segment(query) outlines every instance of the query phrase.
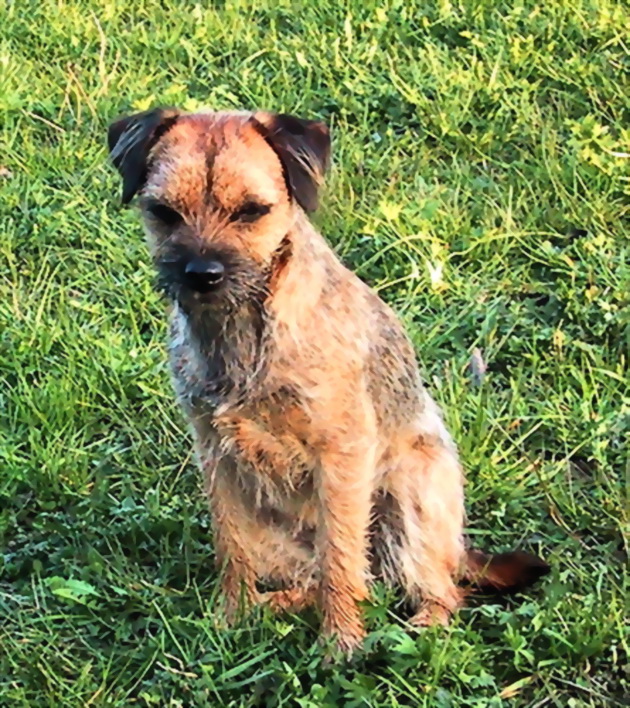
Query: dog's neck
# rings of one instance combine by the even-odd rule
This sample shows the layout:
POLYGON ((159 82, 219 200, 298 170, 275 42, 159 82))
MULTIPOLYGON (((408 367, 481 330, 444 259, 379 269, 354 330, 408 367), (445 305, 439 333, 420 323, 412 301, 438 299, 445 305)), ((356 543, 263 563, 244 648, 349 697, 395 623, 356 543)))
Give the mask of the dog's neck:
POLYGON ((335 295, 329 290, 334 284, 334 274, 336 270, 335 257, 322 236, 309 221, 305 214, 301 214, 287 238, 290 245, 290 255, 281 269, 277 271, 266 306, 270 322, 274 328, 280 327, 290 331, 295 342, 305 336, 312 337, 313 332, 310 326, 312 314, 316 313, 323 297, 335 295))

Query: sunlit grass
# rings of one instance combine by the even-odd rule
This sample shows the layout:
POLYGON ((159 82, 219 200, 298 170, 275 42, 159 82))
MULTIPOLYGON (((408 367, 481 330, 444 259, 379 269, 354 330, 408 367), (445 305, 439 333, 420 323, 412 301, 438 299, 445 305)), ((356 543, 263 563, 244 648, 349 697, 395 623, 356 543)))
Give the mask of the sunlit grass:
POLYGON ((15 706, 521 706, 619 706, 627 693, 627 634, 623 630, 627 553, 628 318, 629 128, 627 8, 622 2, 417 2, 218 3, 51 1, 21 1, 0 9, 0 544, 0 705, 15 706), (366 653, 347 666, 322 665, 315 617, 255 617, 240 628, 223 632, 214 627, 215 574, 207 511, 182 419, 173 402, 164 355, 165 321, 135 214, 118 208, 119 185, 105 158, 105 127, 116 115, 158 104, 275 109, 325 119, 333 128, 335 161, 318 223, 344 260, 397 309, 411 333, 428 385, 444 409, 467 469, 470 528, 475 545, 501 550, 517 544, 542 553, 553 565, 553 575, 513 604, 491 600, 462 611, 449 631, 403 632, 404 609, 380 587, 368 612, 371 631, 366 653), (468 368, 473 349, 480 348, 489 369, 480 387, 468 368))

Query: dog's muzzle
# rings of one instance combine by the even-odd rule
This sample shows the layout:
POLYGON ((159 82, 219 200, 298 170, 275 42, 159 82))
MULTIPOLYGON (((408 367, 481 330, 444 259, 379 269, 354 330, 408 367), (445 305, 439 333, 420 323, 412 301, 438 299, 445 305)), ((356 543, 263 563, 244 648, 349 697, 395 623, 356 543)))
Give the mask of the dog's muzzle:
POLYGON ((190 305, 201 304, 215 307, 234 306, 252 298, 259 299, 264 296, 267 279, 267 272, 248 257, 228 247, 199 248, 174 243, 168 250, 165 249, 155 263, 158 272, 157 287, 171 299, 190 305))

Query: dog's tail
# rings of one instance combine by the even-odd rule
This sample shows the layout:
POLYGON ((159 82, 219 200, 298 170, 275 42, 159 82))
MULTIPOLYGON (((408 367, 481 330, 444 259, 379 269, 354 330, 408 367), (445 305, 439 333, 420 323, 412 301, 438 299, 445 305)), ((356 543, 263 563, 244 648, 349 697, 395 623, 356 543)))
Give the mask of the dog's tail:
POLYGON ((522 551, 514 551, 493 555, 474 549, 469 549, 466 553, 463 580, 472 586, 484 590, 488 590, 506 594, 516 592, 532 584, 545 575, 550 571, 550 566, 544 561, 535 555, 522 551))

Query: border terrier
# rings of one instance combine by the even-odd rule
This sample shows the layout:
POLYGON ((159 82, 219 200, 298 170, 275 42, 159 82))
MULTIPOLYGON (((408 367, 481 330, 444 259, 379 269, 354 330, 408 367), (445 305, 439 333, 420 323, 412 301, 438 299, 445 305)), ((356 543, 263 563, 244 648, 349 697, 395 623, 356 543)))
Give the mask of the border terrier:
POLYGON ((347 654, 360 644, 365 634, 361 606, 375 577, 402 588, 413 609, 412 625, 446 624, 465 597, 467 584, 507 591, 522 588, 545 573, 549 567, 535 556, 520 551, 492 556, 465 546, 463 476, 457 452, 438 408, 422 384, 412 346, 395 314, 367 285, 346 268, 307 218, 318 206, 318 193, 330 160, 330 134, 324 123, 274 113, 182 112, 175 109, 156 109, 116 120, 108 130, 111 159, 122 176, 122 202, 127 205, 137 193, 160 286, 170 302, 170 358, 176 394, 190 422, 208 494, 225 612, 231 618, 247 605, 264 604, 276 610, 293 610, 316 604, 323 616, 322 632, 347 654))

